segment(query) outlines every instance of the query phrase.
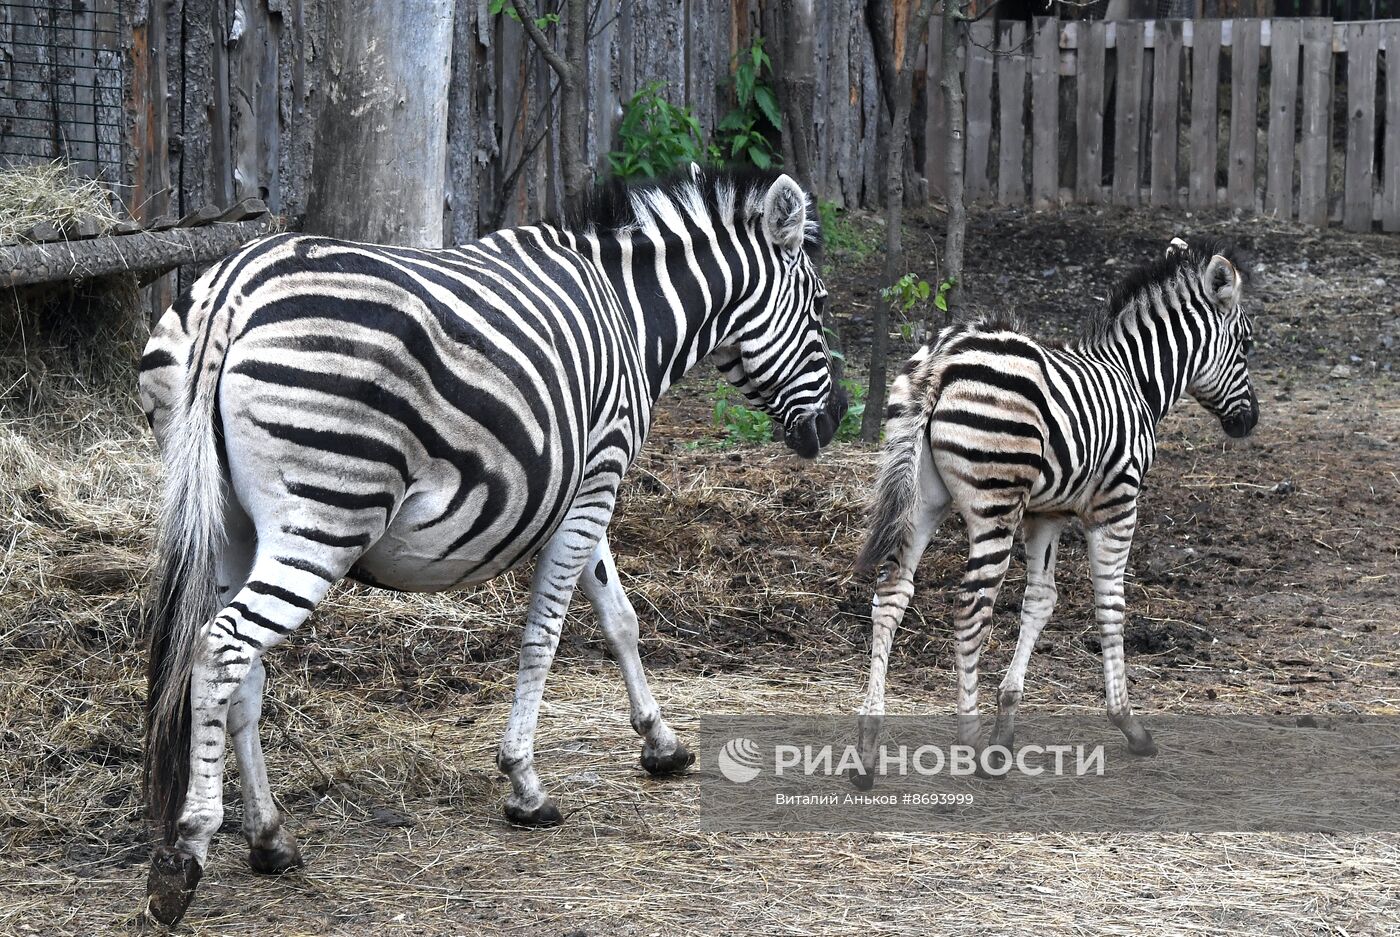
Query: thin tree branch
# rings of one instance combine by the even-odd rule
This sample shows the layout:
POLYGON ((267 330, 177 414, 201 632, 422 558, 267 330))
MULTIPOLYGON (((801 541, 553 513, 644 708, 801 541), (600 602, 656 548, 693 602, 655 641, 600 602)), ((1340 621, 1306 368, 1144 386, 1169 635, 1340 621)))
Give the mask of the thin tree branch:
POLYGON ((535 14, 533 10, 527 12, 523 4, 523 0, 510 0, 527 35, 562 83, 570 81, 571 72, 568 62, 554 50, 552 45, 535 22, 535 14))

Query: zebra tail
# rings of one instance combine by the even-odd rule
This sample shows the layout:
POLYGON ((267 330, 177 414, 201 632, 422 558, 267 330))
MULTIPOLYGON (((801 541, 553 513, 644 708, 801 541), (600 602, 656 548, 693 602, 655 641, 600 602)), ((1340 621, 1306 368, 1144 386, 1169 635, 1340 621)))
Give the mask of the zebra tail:
POLYGON ((165 481, 157 540, 154 601, 148 608, 149 660, 144 785, 148 820, 155 835, 171 846, 178 837, 178 823, 189 781, 191 725, 190 686, 197 644, 204 626, 218 611, 216 562, 224 541, 224 501, 228 487, 217 432, 216 390, 220 368, 190 367, 162 441, 165 481))
POLYGON ((910 360, 892 386, 880 470, 870 501, 867 535, 856 561, 856 573, 863 577, 873 575, 898 554, 913 532, 920 496, 919 469, 923 453, 925 429, 937 397, 930 394, 922 377, 931 350, 925 345, 910 360))

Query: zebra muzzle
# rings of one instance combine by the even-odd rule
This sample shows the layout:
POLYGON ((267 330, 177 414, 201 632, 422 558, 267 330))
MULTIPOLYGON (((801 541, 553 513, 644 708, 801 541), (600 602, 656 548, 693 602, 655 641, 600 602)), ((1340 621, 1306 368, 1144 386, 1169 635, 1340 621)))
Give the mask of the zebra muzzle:
POLYGON ((811 459, 817 455, 820 449, 831 442, 849 406, 849 399, 844 389, 838 388, 832 395, 826 407, 821 411, 807 417, 793 426, 784 436, 784 440, 790 449, 803 458, 811 459))
POLYGON ((1257 398, 1251 395, 1249 406, 1235 411, 1221 419, 1222 428, 1231 438, 1242 438, 1248 436, 1254 429, 1258 422, 1259 412, 1257 398))

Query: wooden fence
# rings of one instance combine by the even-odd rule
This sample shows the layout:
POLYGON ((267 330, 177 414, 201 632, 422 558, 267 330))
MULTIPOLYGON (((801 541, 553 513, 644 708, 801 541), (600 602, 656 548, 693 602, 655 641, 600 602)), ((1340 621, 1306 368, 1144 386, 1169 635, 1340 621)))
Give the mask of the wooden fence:
MULTIPOLYGON (((1180 21, 1061 22, 1049 18, 995 29, 989 21, 972 24, 964 49, 967 118, 966 189, 970 200, 1046 207, 1059 203, 1099 203, 1262 212, 1321 226, 1337 220, 1350 230, 1400 229, 1400 20, 1340 23, 1321 18, 1180 21)), ((927 124, 927 169, 933 190, 942 189, 945 139, 937 113, 927 124)))
MULTIPOLYGON (((1072 22, 1043 19, 1030 24, 973 23, 965 43, 968 193, 972 200, 1043 206, 1073 202, 1234 208, 1366 229, 1377 219, 1387 231, 1400 229, 1400 69, 1385 67, 1400 43, 1400 21, 1337 23, 1324 19, 1072 22)), ((92 33, 98 63, 121 56, 124 111, 120 126, 122 194, 138 219, 182 214, 255 196, 296 225, 309 202, 318 115, 327 93, 328 0, 90 0, 83 8, 111 18, 122 35, 92 33)), ((489 12, 486 0, 434 0, 452 20, 444 192, 444 240, 461 243, 483 229, 535 219, 557 209, 562 193, 551 75, 517 23, 489 12)), ((591 164, 603 171, 624 103, 648 81, 663 81, 668 99, 691 108, 709 140, 729 108, 732 59, 760 34, 776 59, 784 25, 778 0, 596 0, 588 57, 586 147, 591 164)), ((816 183, 822 197, 842 206, 878 207, 885 134, 872 52, 859 0, 815 4, 816 183)), ((916 77, 910 160, 932 200, 942 200, 947 134, 937 70, 924 52, 916 77)), ((0 38, 13 38, 22 23, 52 33, 68 0, 1 0, 0 38)), ((0 99, 23 76, 0 54, 0 99)), ((0 107, 0 153, 22 125, 0 107)), ((901 18, 916 0, 898 0, 901 18)))

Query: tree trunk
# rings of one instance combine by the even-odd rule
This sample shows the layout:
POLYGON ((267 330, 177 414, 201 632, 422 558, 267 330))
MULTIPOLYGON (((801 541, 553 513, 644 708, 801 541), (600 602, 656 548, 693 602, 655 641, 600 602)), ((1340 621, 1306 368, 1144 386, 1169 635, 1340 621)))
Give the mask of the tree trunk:
MULTIPOLYGON (((886 43, 876 42, 874 47, 887 49, 890 57, 899 55, 902 60, 900 69, 880 67, 880 75, 887 79, 892 76, 893 87, 881 96, 892 109, 887 160, 885 166, 886 226, 884 280, 886 285, 894 284, 903 274, 902 239, 902 213, 904 198, 904 155, 911 107, 914 58, 931 13, 932 0, 925 0, 905 30, 903 50, 896 49, 892 37, 886 43)), ((890 303, 880 301, 875 306, 866 408, 862 418, 861 439, 867 442, 875 442, 878 438, 886 404, 890 303)), ((893 17, 882 0, 871 0, 867 18, 872 28, 872 38, 877 24, 892 24, 893 17), (886 7, 884 11, 873 9, 877 6, 886 7)), ((954 0, 944 0, 952 7, 954 0)))
POLYGON ((564 26, 566 30, 565 73, 559 75, 561 87, 560 154, 564 180, 565 216, 569 217, 582 209, 591 181, 591 168, 585 156, 583 135, 584 105, 583 89, 587 75, 586 61, 589 0, 568 0, 564 26))
POLYGON ((782 0, 783 19, 782 67, 779 89, 784 124, 782 132, 784 162, 788 173, 808 192, 816 195, 815 174, 816 130, 814 122, 815 83, 815 64, 814 45, 815 23, 814 0, 782 0))
POLYGON ((447 106, 452 44, 453 0, 364 0, 358 4, 328 3, 325 96, 317 125, 306 230, 335 237, 419 247, 442 247, 447 161, 447 106))
MULTIPOLYGON (((958 67, 958 56, 964 25, 958 16, 958 5, 950 0, 945 0, 941 55, 942 83, 949 141, 946 152, 946 181, 947 223, 942 278, 954 283, 946 296, 949 309, 954 308, 961 291, 966 219, 964 187, 965 133, 964 96, 961 73, 958 67)), ((936 323, 930 322, 930 332, 937 332, 936 323)))

